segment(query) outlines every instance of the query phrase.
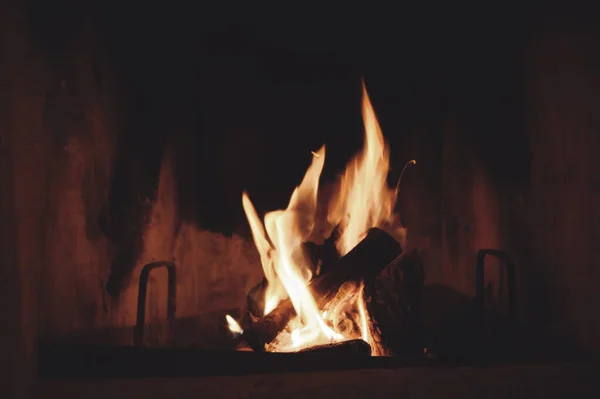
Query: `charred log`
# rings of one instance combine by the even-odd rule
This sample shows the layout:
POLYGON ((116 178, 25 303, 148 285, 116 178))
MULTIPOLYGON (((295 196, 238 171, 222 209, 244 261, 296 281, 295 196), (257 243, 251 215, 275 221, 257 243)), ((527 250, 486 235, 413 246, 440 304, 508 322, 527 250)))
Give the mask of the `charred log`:
MULTIPOLYGON (((268 281, 264 277, 259 284, 258 284, 249 291, 246 298, 246 313, 243 322, 245 326, 249 326, 256 320, 263 316, 265 305, 265 297, 268 281)), ((304 242, 302 246, 303 255, 314 277, 318 276, 320 269, 320 246, 310 242, 304 242)))
MULTIPOLYGON (((334 265, 312 280, 309 286, 314 296, 318 306, 322 307, 335 295, 342 284, 346 282, 358 282, 362 280, 368 281, 379 273, 382 269, 396 258, 402 251, 400 244, 393 238, 381 229, 372 228, 360 243, 334 265)), ((291 299, 283 300, 272 312, 256 321, 249 329, 245 330, 243 337, 255 351, 263 351, 265 345, 274 340, 296 314, 291 299)))
POLYGON ((290 299, 286 299, 268 314, 254 322, 250 328, 246 329, 242 335, 242 337, 254 351, 264 351, 265 345, 273 341, 276 337, 296 314, 292 303, 290 299))
POLYGON ((365 284, 365 296, 372 325, 380 338, 382 346, 395 355, 418 355, 423 352, 424 344, 421 326, 421 305, 424 282, 423 264, 419 252, 415 250, 409 253, 404 253, 390 263, 373 279, 365 284))
POLYGON ((262 317, 264 311, 265 305, 265 299, 266 289, 268 285, 268 282, 266 278, 263 278, 259 284, 258 284, 249 291, 246 297, 246 318, 247 318, 244 322, 245 326, 249 326, 256 320, 262 317))
POLYGON ((339 237, 339 224, 333 230, 329 237, 324 241, 323 245, 318 247, 318 251, 319 259, 321 263, 321 272, 322 272, 333 266, 338 262, 340 257, 335 244, 339 237))
POLYGON ((361 339, 356 339, 324 345, 319 345, 298 351, 301 353, 320 353, 332 355, 346 355, 371 356, 371 349, 370 345, 361 339))

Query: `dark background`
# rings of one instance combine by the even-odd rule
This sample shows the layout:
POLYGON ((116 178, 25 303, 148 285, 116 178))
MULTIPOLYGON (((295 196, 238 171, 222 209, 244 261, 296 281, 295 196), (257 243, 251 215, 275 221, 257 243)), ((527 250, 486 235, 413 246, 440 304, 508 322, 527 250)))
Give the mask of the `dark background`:
MULTIPOLYGON (((83 26, 90 26, 107 50, 116 78, 120 125, 117 170, 141 169, 134 172, 117 174, 111 186, 111 209, 114 214, 129 213, 127 197, 150 195, 156 184, 163 149, 172 144, 176 153, 182 215, 214 230, 233 232, 243 216, 240 204, 241 189, 247 189, 261 210, 283 207, 310 160, 310 151, 325 143, 328 147, 325 178, 330 179, 360 147, 362 130, 360 115, 360 78, 364 77, 393 156, 391 181, 397 179, 402 164, 416 155, 411 147, 415 135, 426 135, 433 145, 428 148, 423 169, 434 171, 441 157, 442 129, 449 117, 474 132, 472 136, 493 172, 503 179, 523 178, 514 171, 527 168, 528 155, 524 135, 524 53, 530 33, 541 20, 527 11, 435 9, 402 6, 378 10, 366 8, 343 10, 310 9, 282 11, 238 6, 222 9, 191 5, 180 8, 163 4, 136 6, 85 2, 61 1, 52 3, 40 2, 30 7, 38 38, 58 69, 83 26), (510 148, 512 161, 507 164, 503 156, 510 148)), ((102 71, 95 72, 97 81, 102 85, 102 71)))

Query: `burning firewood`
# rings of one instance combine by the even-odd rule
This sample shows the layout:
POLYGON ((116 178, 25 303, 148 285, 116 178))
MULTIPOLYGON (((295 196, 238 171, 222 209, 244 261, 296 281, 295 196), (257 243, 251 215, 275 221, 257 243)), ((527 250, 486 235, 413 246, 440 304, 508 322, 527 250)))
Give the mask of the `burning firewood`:
MULTIPOLYGON (((364 286, 403 252, 401 245, 406 233, 395 210, 398 188, 388 187, 389 152, 369 98, 363 83, 362 113, 365 129, 363 150, 351 160, 322 207, 318 206, 319 183, 325 160, 325 146, 316 152, 301 182, 293 192, 286 208, 267 213, 261 221, 247 193, 242 194, 242 202, 263 267, 266 279, 249 293, 245 320, 239 329, 244 331, 240 337, 255 351, 296 351, 303 348, 361 337, 371 344, 368 328, 369 315, 364 302, 364 286), (321 246, 305 242, 313 240, 320 243, 330 228, 337 224, 337 228, 321 246)), ((380 290, 404 289, 391 285, 380 290)), ((405 298, 403 292, 396 299, 405 298)), ((400 309, 407 310, 403 303, 400 309)))
POLYGON ((421 305, 424 282, 423 263, 418 250, 414 250, 409 253, 404 253, 390 263, 373 279, 365 283, 365 295, 367 308, 373 328, 381 340, 381 346, 393 354, 410 355, 417 355, 422 353, 424 345, 420 327, 420 317, 421 305))
POLYGON ((318 345, 301 350, 297 353, 326 353, 332 355, 346 355, 371 356, 371 349, 370 345, 361 339, 354 339, 346 341, 323 345, 318 345))
MULTIPOLYGON (((249 291, 246 298, 246 311, 244 325, 248 326, 258 319, 262 317, 265 306, 265 299, 268 282, 266 278, 263 278, 259 284, 258 284, 249 291)), ((308 262, 307 264, 310 268, 313 278, 320 274, 320 262, 322 247, 310 242, 303 243, 301 248, 304 253, 304 257, 308 262)))
MULTIPOLYGON (((341 285, 346 282, 354 282, 358 283, 362 280, 368 281, 394 260, 402 251, 400 244, 393 238, 381 229, 371 228, 363 240, 337 262, 319 275, 312 279, 309 285, 318 306, 322 307, 332 299, 336 294, 341 285)), ((243 334, 243 339, 256 351, 263 351, 266 344, 271 343, 296 314, 294 307, 290 299, 286 299, 268 314, 254 322, 243 334)))
POLYGON ((242 323, 246 326, 249 326, 256 320, 262 317, 263 311, 265 307, 265 302, 266 290, 268 283, 267 279, 263 278, 260 283, 253 287, 248 293, 246 297, 246 314, 244 315, 247 319, 242 323))

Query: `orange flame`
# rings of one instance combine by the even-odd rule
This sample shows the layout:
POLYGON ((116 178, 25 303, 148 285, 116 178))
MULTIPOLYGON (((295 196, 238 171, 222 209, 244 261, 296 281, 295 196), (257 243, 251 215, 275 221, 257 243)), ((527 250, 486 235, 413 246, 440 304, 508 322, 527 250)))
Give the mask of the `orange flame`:
POLYGON ((230 331, 235 334, 239 334, 243 333, 243 330, 239 324, 233 317, 228 314, 227 313, 225 317, 230 331))
POLYGON ((397 198, 397 190, 390 188, 387 183, 387 178, 389 170, 389 152, 363 81, 362 117, 365 129, 365 142, 361 153, 349 163, 344 174, 341 179, 337 197, 330 204, 328 216, 328 223, 333 226, 340 224, 340 237, 337 243, 337 249, 342 256, 347 253, 362 240, 369 228, 376 227, 383 228, 403 244, 405 236, 405 231, 401 226, 399 219, 394 212, 397 198))
POLYGON ((243 193, 243 205, 252 230, 254 240, 261 257, 264 272, 269 284, 266 291, 265 304, 265 315, 288 295, 303 326, 295 329, 292 334, 292 347, 300 347, 305 341, 318 342, 329 342, 334 339, 342 338, 325 324, 315 301, 307 286, 312 276, 301 245, 312 233, 315 223, 315 219, 319 178, 325 161, 325 147, 323 146, 314 156, 301 184, 294 191, 286 210, 273 211, 266 215, 264 220, 265 230, 262 226, 247 194, 243 193))
MULTIPOLYGON (((289 297, 298 315, 266 350, 285 351, 296 350, 315 345, 355 338, 360 338, 373 345, 363 293, 363 287, 348 283, 324 309, 319 309, 308 287, 308 283, 312 277, 309 265, 301 246, 312 234, 315 224, 319 180, 325 160, 325 146, 313 154, 312 162, 301 183, 292 194, 287 209, 270 212, 265 215, 263 226, 247 194, 243 193, 242 204, 251 228, 254 241, 260 255, 265 276, 268 282, 265 298, 264 314, 268 313, 284 299, 289 297)), ((357 245, 371 227, 383 228, 403 244, 405 233, 394 210, 398 191, 387 186, 387 177, 389 169, 389 152, 363 82, 362 112, 365 131, 365 143, 361 152, 350 162, 341 178, 337 193, 330 200, 327 220, 332 225, 340 225, 340 236, 336 246, 340 255, 344 255, 357 245)))

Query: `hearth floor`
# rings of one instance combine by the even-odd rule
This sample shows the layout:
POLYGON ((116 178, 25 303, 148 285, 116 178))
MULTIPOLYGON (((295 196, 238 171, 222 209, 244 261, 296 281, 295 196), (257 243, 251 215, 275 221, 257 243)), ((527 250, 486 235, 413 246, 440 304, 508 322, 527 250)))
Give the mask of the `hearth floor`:
POLYGON ((598 365, 566 363, 546 365, 509 365, 482 367, 409 367, 398 369, 387 369, 328 371, 301 373, 259 374, 240 376, 216 376, 195 378, 113 379, 85 380, 40 380, 36 386, 38 397, 95 399, 100 398, 226 398, 308 398, 312 399, 327 398, 461 398, 600 398, 600 369, 598 365))

